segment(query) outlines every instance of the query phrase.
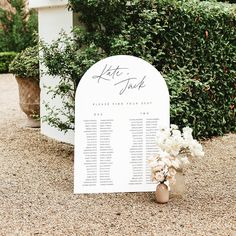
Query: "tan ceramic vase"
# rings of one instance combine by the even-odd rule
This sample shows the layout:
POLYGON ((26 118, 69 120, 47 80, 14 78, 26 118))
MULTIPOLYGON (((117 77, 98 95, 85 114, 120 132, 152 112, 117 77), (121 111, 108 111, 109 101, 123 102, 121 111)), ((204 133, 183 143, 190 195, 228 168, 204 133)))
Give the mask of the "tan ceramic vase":
POLYGON ((28 78, 24 78, 16 77, 17 83, 18 83, 19 93, 19 103, 22 111, 26 114, 28 119, 27 122, 26 126, 34 128, 40 127, 40 121, 36 119, 35 120, 35 116, 39 116, 40 114, 40 92, 39 81, 35 79, 28 78))
POLYGON ((182 196, 183 196, 185 189, 185 179, 183 171, 183 169, 179 169, 181 170, 177 170, 175 177, 176 180, 175 184, 171 185, 171 195, 182 196))
POLYGON ((157 203, 167 203, 169 200, 169 191, 167 185, 166 185, 162 183, 160 184, 158 184, 156 188, 155 196, 157 203))

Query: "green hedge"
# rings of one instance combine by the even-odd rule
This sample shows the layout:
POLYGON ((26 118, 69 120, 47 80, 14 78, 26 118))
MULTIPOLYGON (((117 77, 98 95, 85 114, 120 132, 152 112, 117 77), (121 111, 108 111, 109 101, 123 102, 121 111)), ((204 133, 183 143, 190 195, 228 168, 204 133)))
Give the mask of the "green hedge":
POLYGON ((0 52, 0 73, 8 73, 9 71, 9 65, 13 59, 14 59, 17 54, 16 52, 0 52))
MULTIPOLYGON (((236 0, 207 0, 205 1, 210 1, 215 2, 213 1, 218 2, 225 2, 233 4, 236 3, 236 0)), ((200 0, 202 1, 204 0, 200 0)))
POLYGON ((92 42, 108 56, 116 54, 129 54, 140 57, 148 61, 158 69, 164 76, 169 87, 171 102, 171 122, 183 126, 189 125, 194 128, 194 137, 209 137, 236 130, 236 45, 236 5, 226 3, 191 1, 159 0, 137 0, 133 1, 113 0, 102 1, 92 0, 70 0, 71 8, 81 13, 81 19, 87 30, 86 37, 88 42, 92 42))

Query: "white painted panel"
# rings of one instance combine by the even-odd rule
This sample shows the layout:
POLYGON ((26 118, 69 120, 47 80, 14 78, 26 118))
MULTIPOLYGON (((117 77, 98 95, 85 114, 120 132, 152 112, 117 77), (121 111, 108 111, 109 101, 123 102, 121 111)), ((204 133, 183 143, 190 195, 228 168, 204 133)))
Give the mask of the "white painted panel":
MULTIPOLYGON (((68 11, 67 7, 62 2, 66 1, 55 1, 54 7, 46 7, 46 3, 53 2, 51 1, 40 1, 43 8, 38 8, 39 30, 39 37, 45 41, 45 42, 49 43, 58 38, 59 34, 62 30, 67 33, 70 33, 73 25, 73 15, 71 11, 68 11), (58 3, 57 3, 61 2, 61 7, 58 3)), ((45 116, 48 113, 44 106, 44 102, 49 103, 51 107, 61 107, 61 102, 60 98, 52 99, 50 94, 46 93, 48 92, 47 86, 57 86, 59 78, 52 78, 47 75, 41 75, 40 81, 41 91, 41 117, 45 116)), ((55 139, 61 141, 73 144, 74 140, 74 132, 72 131, 65 133, 51 126, 44 122, 41 125, 41 131, 43 134, 55 139)), ((37 6, 33 4, 33 0, 31 6, 37 6)), ((39 68, 43 69, 41 64, 39 68)))
POLYGON ((40 38, 49 43, 50 42, 58 38, 60 32, 63 30, 68 33, 72 30, 73 22, 73 16, 72 12, 67 10, 67 7, 63 6, 58 7, 57 5, 57 7, 49 8, 43 8, 38 10, 39 28, 39 32, 40 38))
POLYGON ((29 0, 29 7, 32 8, 38 8, 51 7, 60 6, 64 6, 68 4, 68 1, 66 0, 29 0))

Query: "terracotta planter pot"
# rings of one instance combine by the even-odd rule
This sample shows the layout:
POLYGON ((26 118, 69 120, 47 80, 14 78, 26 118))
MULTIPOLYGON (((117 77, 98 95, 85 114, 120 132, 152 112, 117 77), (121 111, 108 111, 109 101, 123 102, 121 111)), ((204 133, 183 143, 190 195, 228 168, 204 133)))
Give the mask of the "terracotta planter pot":
POLYGON ((40 92, 39 81, 35 79, 27 78, 16 77, 17 83, 18 83, 19 93, 19 103, 21 108, 23 112, 27 115, 28 119, 26 126, 36 128, 36 127, 40 127, 40 121, 37 120, 33 117, 41 115, 40 114, 40 92))
POLYGON ((157 203, 167 203, 169 200, 169 191, 167 185, 166 185, 162 183, 157 185, 155 195, 157 203))

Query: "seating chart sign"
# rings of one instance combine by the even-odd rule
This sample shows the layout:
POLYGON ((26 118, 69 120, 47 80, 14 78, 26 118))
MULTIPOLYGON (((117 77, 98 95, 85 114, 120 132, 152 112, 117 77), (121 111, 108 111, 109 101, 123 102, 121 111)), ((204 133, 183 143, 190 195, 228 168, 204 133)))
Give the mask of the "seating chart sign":
POLYGON ((119 55, 106 58, 96 63, 85 73, 80 82, 76 92, 75 115, 75 149, 74 172, 74 193, 81 193, 129 192, 137 192, 154 191, 156 186, 151 180, 151 173, 147 161, 151 157, 157 153, 156 138, 159 127, 169 127, 169 95, 167 85, 159 72, 151 65, 145 61, 136 57, 124 55, 119 55))

